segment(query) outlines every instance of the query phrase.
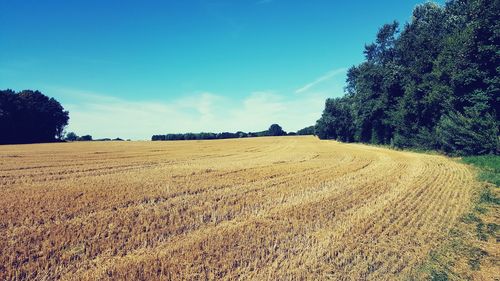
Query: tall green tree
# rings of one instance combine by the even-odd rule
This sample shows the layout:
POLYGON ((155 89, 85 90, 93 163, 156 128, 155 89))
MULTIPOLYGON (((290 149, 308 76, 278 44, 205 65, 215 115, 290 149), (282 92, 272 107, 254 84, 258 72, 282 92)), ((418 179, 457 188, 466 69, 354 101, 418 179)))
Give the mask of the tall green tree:
POLYGON ((340 98, 336 98, 332 99, 327 99, 322 117, 317 122, 315 128, 315 134, 322 139, 335 139, 347 142, 353 141, 355 136, 355 127, 354 120, 351 113, 352 111, 351 104, 346 99, 340 98))
POLYGON ((68 124, 69 117, 68 114, 57 100, 47 97, 38 91, 26 90, 16 93, 11 90, 0 91, 0 143, 21 143, 50 142, 62 139, 65 126, 68 124))
POLYGON ((270 136, 281 136, 286 135, 286 133, 279 124, 273 124, 269 127, 268 132, 270 136))
POLYGON ((411 20, 404 25, 400 32, 397 22, 388 23, 380 28, 373 43, 366 45, 364 52, 366 61, 349 69, 347 76, 346 95, 341 98, 327 100, 323 114, 314 127, 319 138, 332 138, 340 140, 393 145, 399 147, 417 147, 429 149, 440 149, 451 154, 479 154, 497 151, 500 103, 500 16, 500 0, 450 0, 444 7, 433 3, 425 3, 414 8, 411 20))

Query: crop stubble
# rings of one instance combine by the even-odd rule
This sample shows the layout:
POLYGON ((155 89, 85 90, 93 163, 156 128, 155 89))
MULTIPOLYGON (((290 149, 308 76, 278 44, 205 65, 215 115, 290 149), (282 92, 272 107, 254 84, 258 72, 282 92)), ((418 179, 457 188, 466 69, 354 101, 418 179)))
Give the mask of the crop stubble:
POLYGON ((382 280, 406 275, 426 258, 431 248, 437 246, 457 219, 469 207, 474 175, 466 166, 443 157, 396 151, 354 144, 343 144, 331 141, 320 141, 312 137, 268 137, 247 139, 208 141, 150 142, 98 142, 0 146, 0 279, 173 279, 295 279, 382 280))

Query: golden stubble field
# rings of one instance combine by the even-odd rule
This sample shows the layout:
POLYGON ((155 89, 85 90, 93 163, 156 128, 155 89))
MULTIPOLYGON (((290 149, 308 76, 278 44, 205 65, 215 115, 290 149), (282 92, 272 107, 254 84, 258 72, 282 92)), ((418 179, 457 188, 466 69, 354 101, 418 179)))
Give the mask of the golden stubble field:
POLYGON ((312 137, 275 137, 264 138, 206 141, 156 142, 97 142, 0 146, 0 280, 32 279, 93 280, 97 279, 126 280, 285 279, 384 280, 404 276, 427 258, 430 250, 439 244, 460 215, 469 208, 471 192, 475 184, 474 175, 467 167, 445 157, 393 151, 361 145, 322 141, 312 137))

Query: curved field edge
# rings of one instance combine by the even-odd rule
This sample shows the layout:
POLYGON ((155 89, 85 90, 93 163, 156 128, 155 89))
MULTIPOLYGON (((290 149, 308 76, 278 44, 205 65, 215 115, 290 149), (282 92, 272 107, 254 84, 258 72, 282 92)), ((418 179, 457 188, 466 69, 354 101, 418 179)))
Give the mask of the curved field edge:
POLYGON ((476 156, 463 157, 460 161, 473 166, 480 184, 473 192, 472 205, 449 231, 447 240, 439 247, 431 251, 429 258, 410 275, 405 279, 412 280, 420 280, 424 279, 439 280, 500 280, 500 250, 499 246, 500 236, 500 184, 499 180, 500 156, 490 155, 476 156))
POLYGON ((113 279, 339 279, 375 280, 401 278, 410 274, 424 262, 430 251, 446 241, 448 233, 471 204, 471 197, 477 184, 470 168, 447 157, 395 151, 356 144, 343 144, 331 141, 320 141, 312 137, 280 137, 255 139, 162 143, 141 142, 121 143, 80 143, 0 147, 1 164, 0 193, 0 235, 7 238, 0 241, 0 279, 113 279))

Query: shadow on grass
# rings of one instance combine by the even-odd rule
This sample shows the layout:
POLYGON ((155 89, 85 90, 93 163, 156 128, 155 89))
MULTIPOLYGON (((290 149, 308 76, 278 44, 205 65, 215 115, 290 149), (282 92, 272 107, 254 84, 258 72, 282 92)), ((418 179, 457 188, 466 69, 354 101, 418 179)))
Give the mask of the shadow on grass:
POLYGON ((449 232, 446 241, 439 247, 431 251, 428 259, 408 276, 407 280, 474 280, 478 278, 482 280, 495 280, 498 270, 494 270, 497 257, 494 250, 500 240, 499 232, 500 228, 497 215, 500 210, 500 175, 500 156, 473 156, 461 158, 463 162, 474 166, 478 169, 478 180, 483 182, 475 193, 471 210, 463 215, 449 232))

